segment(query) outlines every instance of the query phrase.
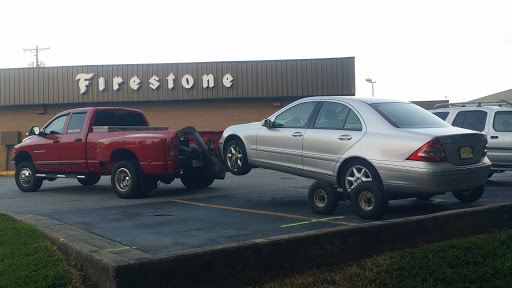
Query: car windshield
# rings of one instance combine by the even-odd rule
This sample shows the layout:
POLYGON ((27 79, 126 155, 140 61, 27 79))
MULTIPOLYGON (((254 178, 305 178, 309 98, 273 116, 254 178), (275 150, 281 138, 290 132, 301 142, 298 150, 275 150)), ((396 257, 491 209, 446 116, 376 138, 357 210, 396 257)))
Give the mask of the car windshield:
POLYGON ((374 109, 393 126, 399 128, 407 128, 411 129, 418 128, 437 128, 450 127, 450 125, 430 112, 412 103, 378 103, 369 105, 374 109))

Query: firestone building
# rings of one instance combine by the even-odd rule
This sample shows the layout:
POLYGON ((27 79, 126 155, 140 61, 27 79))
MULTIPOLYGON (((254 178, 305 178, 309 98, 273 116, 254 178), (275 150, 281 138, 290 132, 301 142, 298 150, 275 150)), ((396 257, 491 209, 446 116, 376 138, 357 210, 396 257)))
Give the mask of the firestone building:
POLYGON ((256 121, 260 121, 293 101, 304 97, 324 95, 355 96, 355 62, 353 57, 341 58, 260 61, 215 62, 195 63, 112 65, 0 69, 0 171, 12 171, 12 148, 24 138, 30 126, 42 126, 58 113, 68 109, 84 107, 110 106, 136 108, 143 111, 152 126, 166 126, 172 129, 178 129, 188 126, 194 126, 199 130, 220 131, 231 125, 256 121))

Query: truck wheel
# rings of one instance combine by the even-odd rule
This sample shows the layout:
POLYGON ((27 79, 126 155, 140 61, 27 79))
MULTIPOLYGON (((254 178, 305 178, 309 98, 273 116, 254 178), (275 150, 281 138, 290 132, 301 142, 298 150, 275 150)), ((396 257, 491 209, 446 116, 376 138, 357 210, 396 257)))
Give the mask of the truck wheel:
POLYGON ((308 199, 310 203, 312 209, 314 213, 325 215, 329 215, 333 213, 336 209, 339 203, 338 194, 336 189, 333 185, 326 182, 320 181, 315 181, 310 187, 308 193, 308 199))
POLYGON ((243 143, 239 140, 232 140, 226 145, 226 149, 224 151, 225 161, 230 172, 234 175, 240 176, 245 175, 251 171, 252 167, 248 163, 246 149, 243 143))
POLYGON ((352 199, 352 203, 356 212, 360 218, 364 219, 375 220, 379 219, 383 216, 386 209, 388 205, 388 202, 384 194, 384 188, 378 183, 374 181, 365 181, 358 184, 353 188, 351 189, 352 199))
POLYGON ((36 172, 35 168, 31 162, 23 162, 16 166, 15 177, 15 181, 19 189, 24 192, 36 192, 41 187, 43 182, 43 178, 36 177, 36 172))
POLYGON ((482 185, 475 188, 463 191, 459 191, 453 192, 453 194, 456 198, 462 202, 466 202, 471 203, 476 201, 480 199, 483 194, 484 190, 484 185, 482 185))
POLYGON ((101 174, 98 174, 94 173, 96 174, 91 174, 86 176, 86 177, 81 179, 77 179, 77 180, 81 185, 86 186, 90 186, 94 185, 99 182, 100 178, 101 178, 101 174))
POLYGON ((137 162, 131 161, 119 161, 114 167, 111 174, 111 185, 114 190, 115 194, 120 198, 127 199, 136 198, 141 196, 141 182, 139 178, 139 166, 137 162))
POLYGON ((211 185, 215 180, 213 175, 209 175, 205 173, 202 169, 198 168, 188 168, 183 171, 180 177, 182 184, 189 189, 198 189, 205 188, 211 185))

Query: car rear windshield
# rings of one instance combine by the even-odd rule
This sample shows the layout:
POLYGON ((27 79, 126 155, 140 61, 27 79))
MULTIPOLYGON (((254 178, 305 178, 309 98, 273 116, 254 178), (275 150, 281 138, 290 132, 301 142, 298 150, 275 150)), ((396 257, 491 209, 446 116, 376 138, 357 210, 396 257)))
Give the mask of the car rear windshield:
POLYGON ((395 127, 400 128, 408 128, 412 129, 417 128, 437 128, 450 127, 450 125, 432 113, 412 103, 402 103, 404 102, 396 103, 392 102, 390 103, 381 103, 371 104, 370 106, 374 109, 388 122, 395 127))

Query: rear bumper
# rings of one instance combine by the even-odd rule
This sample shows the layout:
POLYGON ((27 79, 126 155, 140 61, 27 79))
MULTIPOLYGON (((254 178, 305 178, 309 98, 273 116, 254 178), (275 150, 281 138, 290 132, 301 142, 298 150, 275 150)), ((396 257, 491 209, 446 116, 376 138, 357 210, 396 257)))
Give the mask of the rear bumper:
POLYGON ((379 163, 375 165, 380 174, 384 186, 387 192, 414 193, 440 193, 457 191, 471 189, 485 184, 492 164, 486 159, 481 163, 463 167, 459 167, 446 163, 413 163, 407 167, 394 165, 391 163, 379 163))

